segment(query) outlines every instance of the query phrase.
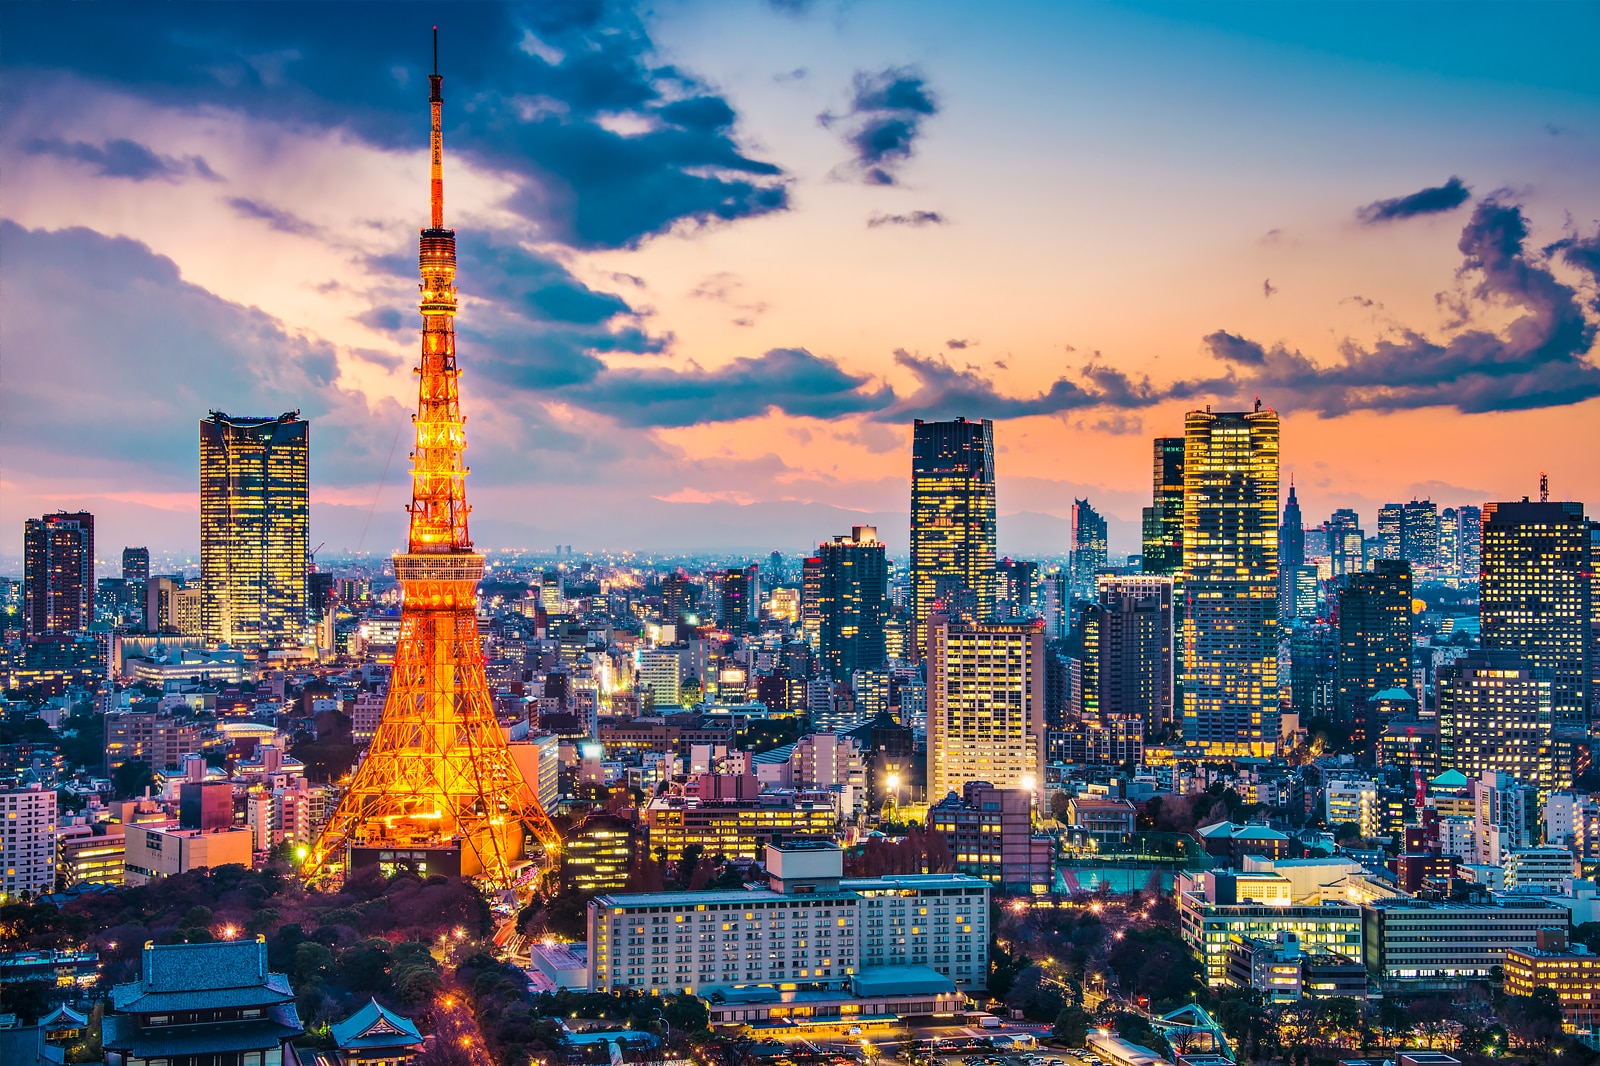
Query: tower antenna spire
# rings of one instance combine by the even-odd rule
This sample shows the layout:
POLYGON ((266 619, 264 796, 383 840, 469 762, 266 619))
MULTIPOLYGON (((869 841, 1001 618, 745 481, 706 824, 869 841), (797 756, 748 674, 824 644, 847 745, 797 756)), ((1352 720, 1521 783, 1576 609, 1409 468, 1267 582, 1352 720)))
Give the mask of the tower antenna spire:
POLYGON ((438 59, 438 29, 436 25, 433 28, 433 76, 439 76, 438 59))
POLYGON ((442 125, 442 77, 438 72, 438 36, 436 25, 433 29, 434 59, 434 72, 429 76, 430 88, 431 133, 430 138, 431 160, 431 229, 438 231, 443 230, 442 125))

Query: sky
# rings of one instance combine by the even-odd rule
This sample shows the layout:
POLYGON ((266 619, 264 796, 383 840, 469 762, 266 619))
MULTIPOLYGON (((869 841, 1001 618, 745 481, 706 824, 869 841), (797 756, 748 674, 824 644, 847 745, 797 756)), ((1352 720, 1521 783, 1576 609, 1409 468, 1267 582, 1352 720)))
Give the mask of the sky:
POLYGON ((475 541, 484 549, 798 552, 855 524, 877 524, 892 552, 905 550, 913 418, 994 418, 1002 553, 1063 554, 1073 498, 1088 498, 1110 521, 1113 553, 1134 552, 1151 485, 1151 437, 1181 433, 1185 410, 1269 404, 1283 414, 1282 457, 1309 521, 1355 506, 1371 533, 1379 504, 1426 496, 1445 506, 1533 494, 1544 471, 1554 496, 1600 506, 1600 63, 1600 4, 949 4, 932 0, 684 0, 638 5, 574 1, 516 5, 461 3, 0 4, 0 566, 16 567, 24 518, 60 509, 94 511, 101 559, 132 543, 183 555, 198 547, 198 423, 211 409, 262 416, 296 408, 311 419, 313 540, 331 554, 401 547, 418 329, 414 243, 427 211, 427 73, 437 24, 445 102, 446 222, 458 230, 462 303, 458 326, 475 541))

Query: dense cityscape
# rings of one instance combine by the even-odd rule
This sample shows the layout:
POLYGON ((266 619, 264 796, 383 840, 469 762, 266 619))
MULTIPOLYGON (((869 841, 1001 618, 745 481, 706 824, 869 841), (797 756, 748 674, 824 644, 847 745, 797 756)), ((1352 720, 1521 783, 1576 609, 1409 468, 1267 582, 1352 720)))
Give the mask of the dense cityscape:
POLYGON ((997 500, 1007 423, 977 405, 964 417, 912 420, 905 553, 893 554, 877 526, 809 530, 814 552, 727 556, 592 551, 579 544, 483 553, 470 534, 464 405, 457 361, 457 234, 445 220, 444 88, 436 44, 430 91, 431 216, 419 239, 421 330, 406 542, 390 558, 324 553, 312 525, 312 417, 197 410, 199 560, 97 541, 95 513, 63 510, 26 519, 20 573, 1 579, 0 1062, 173 1066, 869 1065, 887 1055, 912 1066, 1485 1066, 1489 1062, 1594 1064, 1600 1040, 1600 522, 1530 465, 1527 494, 1514 499, 1409 499, 1364 515, 1303 499, 1290 473, 1295 437, 1265 394, 1241 411, 1200 406, 1153 438, 1139 552, 1112 553, 1104 501, 1073 499, 1070 540, 1038 559, 1001 556, 997 500))

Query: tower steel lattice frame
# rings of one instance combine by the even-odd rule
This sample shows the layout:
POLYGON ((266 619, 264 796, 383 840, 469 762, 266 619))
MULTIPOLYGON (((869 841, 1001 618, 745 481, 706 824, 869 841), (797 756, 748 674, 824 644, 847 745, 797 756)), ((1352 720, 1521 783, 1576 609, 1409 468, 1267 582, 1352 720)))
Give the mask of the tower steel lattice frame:
POLYGON ((524 853, 524 826, 553 854, 561 840, 512 756, 492 708, 476 615, 476 590, 484 572, 484 557, 472 550, 467 519, 464 420, 460 408, 454 326, 457 311, 455 232, 443 226, 442 97, 435 31, 435 71, 430 77, 431 141, 431 226, 420 233, 421 313, 424 321, 412 467, 413 487, 407 551, 393 557, 403 594, 401 627, 392 676, 382 716, 366 756, 301 869, 313 879, 340 863, 351 845, 400 848, 460 846, 462 872, 506 887, 524 853))

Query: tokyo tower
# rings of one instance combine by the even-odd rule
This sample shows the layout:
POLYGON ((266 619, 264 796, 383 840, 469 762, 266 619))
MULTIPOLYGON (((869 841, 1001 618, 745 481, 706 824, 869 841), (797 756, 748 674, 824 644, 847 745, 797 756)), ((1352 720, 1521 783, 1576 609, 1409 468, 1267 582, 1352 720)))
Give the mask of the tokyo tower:
POLYGON ((501 886, 509 885, 524 851, 524 825, 552 853, 561 841, 512 756, 492 708, 476 615, 476 590, 484 571, 484 556, 473 551, 468 533, 463 430, 453 323, 457 310, 455 233, 443 224, 441 90, 435 29, 431 92, 431 225, 420 235, 422 337, 408 548, 392 560, 403 594, 400 636, 384 710, 366 757, 302 867, 304 876, 318 877, 333 867, 377 866, 478 877, 501 886))

